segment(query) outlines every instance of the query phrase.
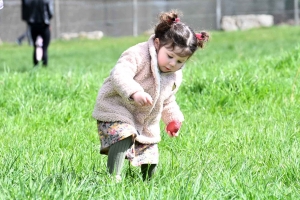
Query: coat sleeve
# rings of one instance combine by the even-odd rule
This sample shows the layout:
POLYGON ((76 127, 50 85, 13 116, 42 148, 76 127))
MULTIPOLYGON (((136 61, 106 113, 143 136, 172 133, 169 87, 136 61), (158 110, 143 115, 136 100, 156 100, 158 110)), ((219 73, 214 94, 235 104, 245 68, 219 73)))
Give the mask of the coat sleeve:
POLYGON ((22 0, 21 3, 21 16, 23 21, 27 22, 29 20, 30 12, 30 8, 29 10, 30 6, 30 2, 27 1, 29 0, 22 0))
POLYGON ((47 10, 49 17, 50 20, 52 18, 54 13, 53 0, 49 0, 48 7, 47 5, 47 10))
POLYGON ((166 125, 170 123, 171 121, 176 120, 180 122, 182 122, 184 121, 184 117, 176 101, 176 99, 174 95, 172 95, 166 100, 165 100, 163 109, 162 114, 162 120, 166 125))
POLYGON ((144 91, 144 90, 139 83, 134 80, 134 78, 137 72, 138 68, 138 62, 136 57, 137 57, 136 53, 133 51, 125 51, 121 56, 116 65, 112 71, 110 75, 110 78, 112 82, 114 89, 118 92, 121 97, 127 100, 129 100, 130 96, 136 92, 139 91, 144 91))
POLYGON ((175 95, 177 92, 182 81, 182 72, 178 72, 177 75, 176 84, 177 86, 173 92, 164 102, 162 114, 162 120, 166 125, 170 123, 171 121, 176 120, 182 122, 184 121, 184 117, 183 114, 180 109, 179 105, 177 104, 175 95))

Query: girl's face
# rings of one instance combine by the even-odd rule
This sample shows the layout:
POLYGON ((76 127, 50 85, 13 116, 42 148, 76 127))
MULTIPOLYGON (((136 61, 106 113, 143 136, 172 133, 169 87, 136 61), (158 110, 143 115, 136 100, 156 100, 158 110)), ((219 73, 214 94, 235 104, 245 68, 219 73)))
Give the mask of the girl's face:
POLYGON ((180 48, 178 47, 176 47, 172 50, 167 49, 164 45, 160 49, 159 46, 159 40, 156 38, 154 42, 155 42, 155 46, 158 51, 157 53, 158 65, 161 72, 174 72, 182 68, 182 67, 185 63, 188 60, 189 56, 183 57, 179 56, 174 52, 180 52, 180 48))

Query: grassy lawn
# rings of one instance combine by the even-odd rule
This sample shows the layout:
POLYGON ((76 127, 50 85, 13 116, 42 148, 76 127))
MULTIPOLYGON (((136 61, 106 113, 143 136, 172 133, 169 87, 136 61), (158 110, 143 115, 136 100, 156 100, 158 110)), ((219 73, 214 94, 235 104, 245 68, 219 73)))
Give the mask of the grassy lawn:
POLYGON ((148 36, 113 38, 107 37, 97 41, 80 39, 69 41, 52 41, 49 50, 49 67, 45 68, 32 66, 32 47, 26 45, 4 44, 0 46, 0 174, 0 199, 165 199, 300 199, 300 90, 300 52, 299 27, 275 27, 271 28, 232 32, 212 32, 211 40, 204 50, 199 50, 189 62, 184 70, 184 81, 176 98, 185 116, 185 121, 178 138, 170 138, 162 131, 162 141, 159 145, 160 151, 160 162, 154 178, 149 182, 143 182, 138 168, 130 167, 126 161, 122 183, 115 183, 106 173, 106 156, 99 155, 99 143, 95 121, 91 116, 98 90, 123 51, 132 45, 148 39, 148 36))

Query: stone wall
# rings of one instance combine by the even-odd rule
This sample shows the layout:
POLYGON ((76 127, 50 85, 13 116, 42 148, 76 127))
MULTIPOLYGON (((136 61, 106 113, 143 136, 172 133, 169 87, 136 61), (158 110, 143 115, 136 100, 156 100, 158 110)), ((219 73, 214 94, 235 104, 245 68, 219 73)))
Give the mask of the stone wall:
POLYGON ((222 30, 227 31, 245 30, 254 28, 265 27, 269 27, 274 25, 274 17, 271 15, 238 15, 234 16, 223 16, 222 18, 222 22, 221 24, 222 30))

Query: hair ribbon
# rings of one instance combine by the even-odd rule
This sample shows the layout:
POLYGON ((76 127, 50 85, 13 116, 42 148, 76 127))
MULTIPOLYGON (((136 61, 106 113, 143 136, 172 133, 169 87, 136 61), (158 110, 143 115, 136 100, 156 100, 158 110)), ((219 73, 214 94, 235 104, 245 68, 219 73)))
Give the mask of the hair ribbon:
POLYGON ((204 41, 205 39, 203 33, 197 33, 195 34, 198 40, 204 41))

